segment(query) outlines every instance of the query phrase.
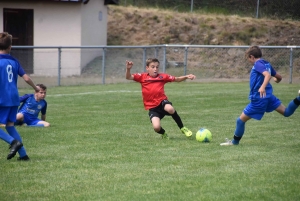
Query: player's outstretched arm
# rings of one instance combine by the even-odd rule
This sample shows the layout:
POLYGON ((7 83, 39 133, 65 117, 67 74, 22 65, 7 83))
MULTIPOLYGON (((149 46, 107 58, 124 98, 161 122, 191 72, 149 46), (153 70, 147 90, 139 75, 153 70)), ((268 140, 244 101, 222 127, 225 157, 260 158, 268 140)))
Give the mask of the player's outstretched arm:
POLYGON ((193 80, 197 77, 195 75, 191 74, 187 75, 178 77, 175 77, 175 82, 179 82, 183 81, 187 79, 193 80))
POLYGON ((30 77, 26 74, 25 73, 22 77, 27 84, 29 84, 37 93, 39 90, 39 88, 35 85, 30 77))
POLYGON ((126 60, 126 71, 125 76, 127 80, 133 80, 134 77, 133 76, 130 72, 131 67, 132 69, 133 63, 134 62, 126 60))

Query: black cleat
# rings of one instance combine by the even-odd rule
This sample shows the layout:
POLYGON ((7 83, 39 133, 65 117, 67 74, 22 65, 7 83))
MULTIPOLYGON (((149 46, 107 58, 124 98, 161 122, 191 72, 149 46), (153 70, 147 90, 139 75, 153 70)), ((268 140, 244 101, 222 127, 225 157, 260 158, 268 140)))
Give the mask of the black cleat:
POLYGON ((26 156, 20 157, 16 160, 21 161, 29 161, 31 159, 27 156, 29 155, 24 155, 26 156))
POLYGON ((7 157, 7 160, 9 160, 15 156, 17 152, 23 145, 22 143, 16 140, 13 140, 13 141, 10 146, 10 152, 7 157))

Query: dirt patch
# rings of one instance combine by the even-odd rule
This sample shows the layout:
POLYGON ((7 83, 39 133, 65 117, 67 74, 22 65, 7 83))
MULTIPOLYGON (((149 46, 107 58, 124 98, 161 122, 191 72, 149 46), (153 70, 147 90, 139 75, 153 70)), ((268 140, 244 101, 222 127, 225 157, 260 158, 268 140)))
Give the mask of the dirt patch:
POLYGON ((179 44, 224 45, 262 45, 266 46, 273 45, 279 46, 284 45, 300 45, 300 21, 283 20, 259 19, 247 17, 219 15, 208 15, 192 13, 182 13, 156 9, 148 9, 133 7, 109 6, 108 25, 108 45, 139 45, 162 44, 179 44))

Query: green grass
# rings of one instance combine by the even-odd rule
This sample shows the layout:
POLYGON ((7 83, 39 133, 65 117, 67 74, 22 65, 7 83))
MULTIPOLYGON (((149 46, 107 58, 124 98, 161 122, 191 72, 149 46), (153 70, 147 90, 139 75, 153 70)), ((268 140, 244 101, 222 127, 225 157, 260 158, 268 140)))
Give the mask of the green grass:
MULTIPOLYGON (((266 114, 262 121, 251 120, 247 123, 245 134, 239 146, 225 147, 218 146, 226 137, 231 138, 234 132, 236 119, 248 102, 248 83, 204 83, 184 82, 166 84, 166 93, 181 117, 185 125, 195 133, 201 127, 207 127, 214 135, 211 143, 199 143, 194 138, 188 139, 182 134, 171 117, 165 117, 162 121, 162 126, 168 133, 170 140, 161 140, 160 136, 153 131, 147 112, 143 108, 140 87, 138 83, 48 88, 48 106, 47 119, 51 124, 51 128, 18 127, 31 160, 30 162, 18 162, 16 157, 7 162, 8 145, 1 141, 0 150, 1 154, 0 159, 1 174, 0 185, 0 200, 20 200, 24 201, 59 200, 69 201, 94 200, 137 200, 238 200, 300 200, 299 190, 300 178, 299 172, 300 160, 299 110, 289 118, 284 118, 276 112, 266 114)), ((296 95, 300 85, 274 84, 274 92, 286 106, 296 95)), ((29 89, 21 89, 20 94, 31 93, 29 89)))

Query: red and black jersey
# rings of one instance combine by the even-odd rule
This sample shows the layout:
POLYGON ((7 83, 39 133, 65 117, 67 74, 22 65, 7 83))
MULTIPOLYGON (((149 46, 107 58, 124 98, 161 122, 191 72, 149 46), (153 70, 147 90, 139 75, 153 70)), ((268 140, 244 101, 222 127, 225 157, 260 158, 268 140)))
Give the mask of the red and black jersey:
POLYGON ((134 81, 141 83, 143 100, 145 109, 148 110, 157 106, 162 102, 160 101, 166 100, 167 98, 164 91, 164 85, 168 82, 173 82, 175 79, 175 77, 168 74, 161 73, 156 76, 158 77, 152 77, 147 73, 135 73, 137 74, 133 74, 134 78, 134 81))

